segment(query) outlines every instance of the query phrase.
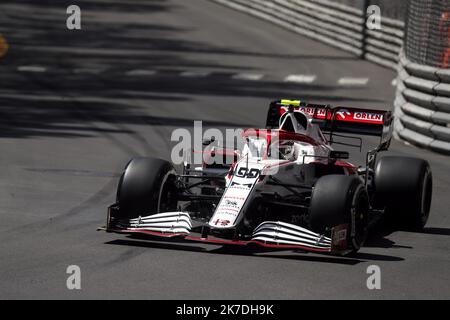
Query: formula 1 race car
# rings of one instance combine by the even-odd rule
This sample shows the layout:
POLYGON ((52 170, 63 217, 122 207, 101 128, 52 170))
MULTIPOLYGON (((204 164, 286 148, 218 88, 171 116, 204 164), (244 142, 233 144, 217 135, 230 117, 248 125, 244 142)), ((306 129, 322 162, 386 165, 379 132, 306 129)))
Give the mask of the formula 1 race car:
POLYGON ((231 164, 208 161, 198 168, 185 163, 181 173, 177 173, 170 162, 154 158, 137 158, 130 161, 121 176, 117 192, 117 202, 108 208, 106 231, 124 234, 137 234, 160 239, 172 238, 223 245, 257 246, 273 249, 288 249, 345 255, 359 250, 366 237, 369 225, 383 215, 393 216, 404 227, 422 229, 429 216, 432 193, 432 176, 429 164, 422 159, 388 156, 377 158, 377 154, 388 149, 391 140, 393 117, 391 112, 324 105, 308 104, 295 100, 279 100, 271 103, 268 114, 266 129, 248 129, 243 132, 243 148, 239 150, 226 150, 215 145, 213 139, 204 142, 204 153, 220 158, 232 158, 231 164), (380 141, 377 147, 367 153, 365 167, 358 167, 346 161, 350 157, 348 152, 334 150, 331 145, 344 144, 362 147, 362 138, 352 136, 359 144, 337 142, 337 137, 352 138, 349 134, 380 136, 380 141))

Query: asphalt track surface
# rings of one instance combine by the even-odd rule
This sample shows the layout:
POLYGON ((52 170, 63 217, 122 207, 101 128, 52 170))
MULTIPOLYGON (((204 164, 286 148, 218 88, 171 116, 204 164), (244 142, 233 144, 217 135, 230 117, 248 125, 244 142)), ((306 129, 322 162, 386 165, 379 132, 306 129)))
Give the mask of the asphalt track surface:
MULTIPOLYGON (((157 156, 169 159, 172 146, 170 135, 175 128, 191 128, 194 120, 204 120, 204 127, 263 127, 268 101, 276 98, 299 97, 310 101, 362 107, 391 108, 394 95, 394 72, 354 57, 346 53, 205 0, 105 1, 76 1, 82 10, 82 31, 68 31, 65 26, 67 2, 63 1, 3 1, 0 5, 0 30, 10 43, 10 51, 0 62, 0 215, 0 299, 34 298, 175 299, 227 299, 450 298, 450 219, 449 214, 450 158, 394 142, 390 153, 423 157, 431 163, 434 177, 434 194, 431 217, 424 233, 382 232, 372 237, 356 258, 344 258, 298 253, 289 251, 252 254, 224 250, 217 246, 143 241, 95 231, 105 221, 106 207, 114 201, 118 176, 126 162, 133 156, 157 156), (82 276, 82 289, 69 291, 66 287, 68 265, 80 265, 82 276), (367 268, 377 264, 382 270, 382 290, 367 290, 367 268), (282 79, 291 74, 316 75, 316 81, 309 83, 285 83, 282 79), (342 77, 370 78, 366 85, 338 85, 342 77), (234 76, 241 73, 265 75, 253 81, 234 76)), ((355 163, 363 162, 363 153, 354 152, 355 163)))

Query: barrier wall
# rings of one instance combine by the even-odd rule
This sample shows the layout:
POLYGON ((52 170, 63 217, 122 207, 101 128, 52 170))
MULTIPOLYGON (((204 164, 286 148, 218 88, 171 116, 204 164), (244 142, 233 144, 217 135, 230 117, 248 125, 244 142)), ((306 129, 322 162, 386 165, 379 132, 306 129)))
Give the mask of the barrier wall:
POLYGON ((394 104, 396 113, 395 134, 400 138, 411 143, 440 152, 450 154, 450 71, 449 67, 450 49, 450 0, 409 0, 408 16, 404 46, 404 51, 401 55, 398 72, 398 83, 396 97, 394 104))
POLYGON ((361 1, 359 6, 352 6, 329 0, 210 0, 221 4, 260 18, 295 32, 350 52, 387 67, 395 69, 398 62, 398 58, 403 42, 405 23, 402 21, 382 16, 382 30, 370 30, 365 28, 366 16, 366 10, 361 1))
POLYGON ((439 152, 450 154, 450 69, 442 69, 426 66, 411 62, 402 54, 400 60, 397 91, 395 103, 395 133, 400 138, 416 145, 432 149, 439 152))
POLYGON ((374 0, 368 1, 354 0, 210 0, 260 18, 290 30, 355 54, 366 59, 398 71, 397 92, 394 104, 396 118, 394 130, 395 136, 416 145, 444 153, 450 153, 450 71, 447 67, 450 63, 450 0, 415 0, 396 2, 384 0, 374 0), (382 11, 381 30, 370 30, 365 27, 366 17, 366 7, 371 4, 378 4, 382 8, 388 6, 389 17, 384 16, 382 11), (407 15, 407 27, 404 21, 407 15), (414 61, 409 61, 405 54, 409 57, 414 61))

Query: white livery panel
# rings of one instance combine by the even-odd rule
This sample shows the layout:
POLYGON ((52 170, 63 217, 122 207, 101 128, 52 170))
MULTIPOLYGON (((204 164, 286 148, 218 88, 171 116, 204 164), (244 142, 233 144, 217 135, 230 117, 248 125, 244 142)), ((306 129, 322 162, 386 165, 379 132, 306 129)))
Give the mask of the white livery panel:
POLYGON ((209 225, 214 228, 226 229, 234 227, 239 223, 241 213, 245 208, 259 178, 261 170, 264 168, 264 165, 259 163, 248 163, 243 159, 238 165, 233 176, 226 189, 212 217, 209 222, 209 225))

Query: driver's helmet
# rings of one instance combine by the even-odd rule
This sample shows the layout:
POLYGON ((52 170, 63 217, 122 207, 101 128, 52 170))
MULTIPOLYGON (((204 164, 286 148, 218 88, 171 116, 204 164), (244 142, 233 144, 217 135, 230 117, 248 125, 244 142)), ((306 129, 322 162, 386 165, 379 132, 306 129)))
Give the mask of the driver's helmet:
POLYGON ((288 160, 295 160, 296 156, 295 142, 291 141, 287 140, 288 141, 280 141, 278 145, 279 154, 279 158, 281 159, 288 160))

